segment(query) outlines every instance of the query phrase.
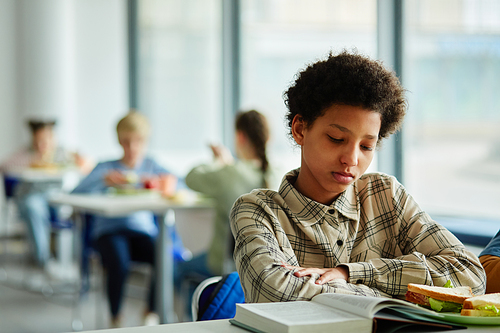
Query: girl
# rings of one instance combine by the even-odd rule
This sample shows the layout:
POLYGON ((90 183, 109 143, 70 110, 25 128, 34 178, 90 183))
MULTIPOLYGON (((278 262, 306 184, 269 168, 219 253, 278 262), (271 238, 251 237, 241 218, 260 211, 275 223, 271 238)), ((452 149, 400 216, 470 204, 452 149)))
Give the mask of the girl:
POLYGON ((200 165, 191 170, 185 179, 186 185, 194 190, 205 194, 215 199, 216 203, 216 216, 213 236, 208 252, 194 258, 190 262, 180 263, 178 275, 184 275, 194 273, 200 274, 202 278, 234 271, 234 264, 230 256, 234 245, 230 232, 228 216, 234 201, 241 195, 256 188, 267 188, 271 174, 266 151, 267 142, 269 138, 269 130, 265 116, 254 110, 237 113, 235 124, 236 131, 235 144, 238 160, 235 161, 227 148, 222 146, 211 146, 214 157, 214 163, 200 165))
POLYGON ((476 256, 470 252, 447 230, 435 222, 423 211, 395 178, 381 173, 365 174, 382 139, 399 129, 406 110, 404 91, 395 75, 377 62, 360 55, 343 52, 307 67, 285 94, 288 109, 287 120, 292 138, 301 149, 301 167, 285 175, 278 191, 256 190, 239 198, 231 211, 231 227, 236 243, 234 256, 247 302, 307 300, 320 293, 333 292, 375 296, 404 297, 408 283, 416 283, 443 286, 449 278, 455 286, 469 285, 476 294, 484 293, 485 275, 476 256))

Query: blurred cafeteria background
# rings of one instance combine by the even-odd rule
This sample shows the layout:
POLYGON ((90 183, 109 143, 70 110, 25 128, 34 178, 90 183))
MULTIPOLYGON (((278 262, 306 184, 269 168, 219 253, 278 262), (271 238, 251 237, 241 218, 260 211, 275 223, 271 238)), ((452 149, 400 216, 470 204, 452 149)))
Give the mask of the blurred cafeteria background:
MULTIPOLYGON (((407 90, 409 110, 402 132, 384 144, 369 170, 394 174, 430 215, 456 233, 476 254, 500 228, 500 37, 500 0, 0 0, 0 161, 30 142, 30 134, 25 122, 30 118, 57 118, 56 133, 59 141, 67 148, 95 161, 120 157, 121 151, 115 132, 116 123, 132 107, 148 117, 152 125, 149 152, 160 164, 182 178, 197 164, 212 158, 208 145, 214 143, 226 145, 234 152, 234 116, 238 110, 257 109, 267 117, 270 127, 269 160, 280 176, 299 165, 300 156, 285 133, 283 94, 299 69, 333 51, 357 49, 361 53, 381 60, 396 71, 407 90)), ((10 243, 10 252, 0 249, 0 332, 57 332, 108 327, 107 306, 98 285, 75 307, 71 293, 57 294, 56 290, 44 288, 43 278, 23 261, 27 250, 25 231, 4 196, 0 224, 0 241, 10 243), (82 327, 72 325, 74 317, 82 318, 82 327), (15 226, 8 230, 7 219, 15 226), (16 283, 5 283, 13 277, 16 283)), ((210 240, 214 213, 206 211, 185 213, 177 218, 179 233, 185 246, 195 255, 206 250, 210 240)), ((142 275, 133 273, 127 293, 126 326, 139 326, 144 297, 142 275)), ((51 277, 62 288, 79 278, 75 253, 67 266, 54 264, 51 277)))

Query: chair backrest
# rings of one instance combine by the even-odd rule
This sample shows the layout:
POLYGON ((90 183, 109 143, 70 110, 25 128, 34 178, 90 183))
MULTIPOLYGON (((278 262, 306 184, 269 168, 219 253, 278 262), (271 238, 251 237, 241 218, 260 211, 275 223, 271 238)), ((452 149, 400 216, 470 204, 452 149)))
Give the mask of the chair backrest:
POLYGON ((209 278, 200 283, 193 294, 192 303, 192 315, 193 321, 197 321, 221 319, 228 319, 233 318, 236 312, 236 303, 244 303, 244 295, 237 271, 226 275, 209 278))
POLYGON ((4 174, 3 177, 4 185, 5 197, 8 199, 12 198, 14 195, 14 191, 16 186, 19 182, 19 179, 14 177, 8 176, 4 174))

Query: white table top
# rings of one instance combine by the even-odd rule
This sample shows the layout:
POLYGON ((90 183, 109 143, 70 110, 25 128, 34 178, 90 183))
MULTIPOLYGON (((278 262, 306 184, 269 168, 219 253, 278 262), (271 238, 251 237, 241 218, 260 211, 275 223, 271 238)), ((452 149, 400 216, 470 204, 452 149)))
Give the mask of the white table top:
MULTIPOLYGON (((103 330, 91 331, 97 333, 175 333, 212 333, 210 332, 219 333, 239 333, 248 332, 248 331, 230 324, 228 320, 219 320, 195 322, 182 323, 168 324, 156 326, 142 327, 137 327, 103 330)), ((441 333, 445 332, 482 333, 496 333, 500 331, 500 326, 472 326, 465 330, 447 330, 435 331, 441 333)), ((426 330, 425 333, 431 333, 431 330, 426 330)), ((419 331, 410 331, 414 333, 419 331)))
POLYGON ((152 194, 126 195, 90 194, 59 194, 54 196, 49 200, 52 204, 69 205, 75 208, 88 212, 110 217, 124 216, 139 210, 148 210, 157 213, 164 213, 170 209, 174 209, 211 208, 215 207, 212 199, 196 197, 182 200, 170 200, 160 196, 152 194))
POLYGON ((219 320, 205 321, 191 322, 168 324, 153 326, 130 327, 128 328, 110 329, 91 331, 93 333, 166 333, 185 333, 189 332, 196 333, 207 333, 211 332, 216 333, 248 333, 248 331, 233 325, 227 320, 219 320))
POLYGON ((54 169, 34 168, 28 168, 20 170, 10 170, 6 172, 7 175, 18 179, 24 181, 35 182, 46 181, 61 180, 69 174, 80 174, 79 170, 76 168, 67 167, 69 168, 54 169))

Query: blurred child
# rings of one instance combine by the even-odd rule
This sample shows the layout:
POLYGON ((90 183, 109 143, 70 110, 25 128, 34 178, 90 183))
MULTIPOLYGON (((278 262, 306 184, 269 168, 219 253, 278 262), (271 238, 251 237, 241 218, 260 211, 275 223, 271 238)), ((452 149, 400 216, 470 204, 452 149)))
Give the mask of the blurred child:
POLYGON ((0 165, 0 169, 4 174, 6 183, 14 184, 13 193, 21 218, 27 225, 28 233, 33 249, 35 262, 42 267, 46 264, 50 256, 50 218, 51 214, 48 202, 48 195, 61 190, 63 183, 63 178, 51 177, 43 180, 31 181, 22 178, 22 172, 30 168, 35 168, 41 172, 51 173, 65 167, 75 165, 84 173, 90 170, 90 162, 77 154, 68 152, 57 144, 54 132, 55 120, 37 120, 33 119, 28 122, 31 134, 31 145, 15 153, 0 165))
POLYGON ((486 285, 486 293, 500 293, 500 230, 492 239, 479 256, 480 261, 485 270, 487 278, 486 285))
MULTIPOLYGON (((153 268, 147 308, 144 313, 144 324, 159 324, 159 318, 155 312, 155 240, 158 232, 153 213, 149 211, 140 211, 121 218, 108 218, 100 216, 95 216, 91 238, 95 247, 100 254, 108 275, 107 282, 107 291, 111 314, 111 327, 121 327, 120 313, 125 281, 129 272, 130 262, 135 261, 145 262, 151 264, 153 268)), ((157 181, 161 177, 168 177, 175 182, 176 178, 151 158, 145 156, 150 132, 150 126, 146 117, 138 112, 131 112, 118 122, 116 129, 119 143, 124 151, 121 159, 99 163, 89 175, 74 189, 73 193, 103 193, 112 188, 142 188, 145 182, 157 181)))
POLYGON ((180 263, 176 268, 176 275, 178 279, 187 274, 195 273, 205 277, 222 274, 234 270, 234 264, 232 258, 232 250, 234 242, 229 227, 229 212, 235 200, 242 194, 256 188, 268 188, 271 173, 267 156, 266 148, 269 137, 269 130, 267 122, 264 116, 255 110, 237 113, 235 125, 236 132, 235 139, 235 146, 238 159, 234 160, 228 149, 223 146, 211 146, 214 158, 213 163, 199 165, 190 171, 185 179, 186 185, 194 190, 205 194, 215 199, 216 203, 216 215, 213 235, 208 252, 200 255, 187 262, 180 263))

